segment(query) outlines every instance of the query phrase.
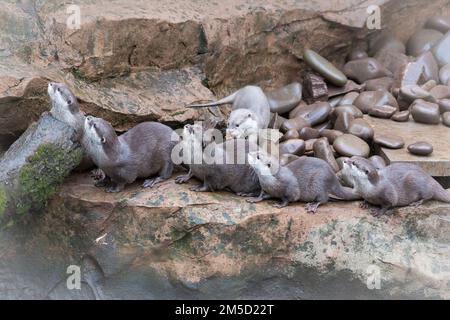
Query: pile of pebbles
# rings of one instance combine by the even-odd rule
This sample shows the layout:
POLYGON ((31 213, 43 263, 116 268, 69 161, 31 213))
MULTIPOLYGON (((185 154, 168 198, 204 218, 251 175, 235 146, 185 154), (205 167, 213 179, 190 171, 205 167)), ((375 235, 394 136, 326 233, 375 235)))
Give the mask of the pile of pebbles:
MULTIPOLYGON (((280 130, 283 135, 280 141, 280 154, 282 163, 287 163, 297 156, 306 155, 316 156, 328 162, 336 172, 340 171, 344 159, 353 156, 359 156, 370 158, 379 166, 385 165, 381 158, 373 155, 374 146, 395 149, 405 148, 405 142, 401 137, 374 131, 373 127, 363 118, 364 114, 399 122, 413 121, 431 125, 443 124, 450 127, 450 17, 436 16, 428 20, 423 28, 414 33, 405 44, 386 32, 382 32, 365 43, 357 43, 347 58, 347 61, 341 70, 312 50, 304 50, 304 60, 310 69, 304 75, 303 80, 302 95, 296 103, 291 103, 289 108, 285 108, 278 113, 273 114, 271 127, 280 130)), ((406 147, 409 153, 421 156, 431 155, 434 146, 424 141, 418 141, 406 147)), ((288 101, 290 93, 298 92, 298 84, 291 84, 273 95, 285 96, 288 101)))

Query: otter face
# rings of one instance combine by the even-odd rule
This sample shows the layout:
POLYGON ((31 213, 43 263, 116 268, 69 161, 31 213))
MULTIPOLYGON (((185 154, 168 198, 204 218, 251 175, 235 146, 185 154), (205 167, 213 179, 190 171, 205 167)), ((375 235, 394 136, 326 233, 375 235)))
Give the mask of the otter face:
POLYGON ((96 118, 91 116, 87 116, 84 123, 85 133, 86 136, 89 140, 92 145, 97 146, 102 148, 115 142, 115 140, 117 137, 113 128, 108 122, 100 118, 96 118))
POLYGON ((343 164, 343 170, 344 174, 348 174, 356 180, 362 182, 366 182, 375 183, 378 179, 378 173, 375 167, 372 162, 364 158, 358 157, 352 157, 352 158, 345 160, 343 164))
POLYGON ((279 166, 277 159, 261 150, 256 151, 252 151, 248 153, 248 160, 249 164, 259 175, 268 176, 272 176, 278 172, 279 166))
POLYGON ((238 109, 231 112, 228 124, 227 132, 231 137, 236 139, 241 138, 245 138, 251 135, 258 133, 258 125, 257 118, 254 113, 246 109, 238 109))
POLYGON ((202 135, 203 133, 202 126, 196 123, 196 124, 191 125, 191 124, 184 125, 182 137, 185 142, 192 143, 202 141, 202 135))
POLYGON ((74 113, 79 111, 78 108, 78 104, 76 98, 70 90, 64 84, 60 83, 54 83, 50 82, 48 85, 48 93, 51 100, 58 106, 63 108, 67 108, 70 112, 74 113))

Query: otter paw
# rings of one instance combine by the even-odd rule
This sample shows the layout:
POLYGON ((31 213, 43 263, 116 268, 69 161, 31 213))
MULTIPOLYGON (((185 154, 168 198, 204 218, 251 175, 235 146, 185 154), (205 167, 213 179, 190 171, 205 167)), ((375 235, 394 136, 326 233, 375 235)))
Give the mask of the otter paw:
POLYGON ((305 208, 307 212, 308 213, 316 214, 314 213, 316 213, 318 208, 320 205, 320 203, 316 202, 318 203, 307 203, 305 207, 305 208))
POLYGON ((287 206, 288 204, 288 202, 281 202, 273 204, 273 207, 281 209, 279 208, 283 208, 287 206))
POLYGON ((108 188, 105 191, 105 192, 110 193, 116 193, 120 192, 125 188, 122 186, 112 186, 108 188))
POLYGON ((258 197, 256 197, 252 198, 246 199, 247 202, 252 203, 257 203, 263 201, 263 199, 258 197))
POLYGON ((417 208, 418 207, 423 204, 424 200, 423 199, 418 201, 417 201, 410 204, 409 205, 409 206, 417 208))
POLYGON ((190 178, 190 176, 188 175, 180 175, 175 178, 175 183, 180 184, 186 183, 190 178))
POLYGON ((94 179, 96 181, 102 180, 106 179, 106 176, 103 170, 97 168, 97 169, 92 170, 90 173, 90 177, 94 179))
POLYGON ((241 197, 254 197, 258 195, 254 193, 252 193, 239 192, 235 194, 241 197))
POLYGON ((143 184, 143 188, 152 188, 158 183, 162 181, 163 181, 163 179, 159 177, 154 178, 145 180, 143 184))
POLYGON ((359 207, 363 209, 369 209, 369 207, 370 207, 368 202, 364 201, 359 203, 359 207))
POLYGON ((198 186, 194 186, 190 188, 191 191, 200 192, 204 192, 208 191, 208 188, 206 186, 202 185, 196 185, 198 186))

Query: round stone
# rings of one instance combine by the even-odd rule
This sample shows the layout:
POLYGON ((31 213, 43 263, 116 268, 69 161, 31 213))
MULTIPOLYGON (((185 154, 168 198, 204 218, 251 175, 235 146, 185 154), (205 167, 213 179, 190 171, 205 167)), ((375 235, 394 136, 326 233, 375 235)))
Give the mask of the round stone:
POLYGON ((294 130, 298 131, 305 127, 309 127, 310 125, 305 119, 300 116, 298 116, 298 117, 284 121, 281 126, 280 130, 285 133, 289 131, 290 130, 294 130))
POLYGON ((444 112, 442 116, 442 120, 443 124, 449 127, 450 127, 450 112, 444 112))
POLYGON ((450 64, 446 64, 446 65, 442 67, 439 71, 439 77, 440 83, 444 85, 448 85, 449 84, 450 74, 450 64))
POLYGON ((337 137, 333 144, 333 147, 340 155, 349 157, 354 156, 360 156, 366 158, 369 156, 370 150, 369 145, 363 140, 353 135, 349 134, 344 134, 338 137, 337 137))
POLYGON ((406 122, 409 120, 410 112, 409 110, 405 110, 403 111, 399 111, 395 113, 394 114, 391 118, 391 120, 398 122, 406 122))
POLYGON ((290 129, 284 134, 280 140, 282 141, 286 141, 292 139, 298 139, 300 136, 298 131, 294 129, 290 129))
POLYGON ((279 147, 280 155, 285 154, 293 154, 299 156, 303 155, 305 151, 305 141, 301 139, 291 139, 284 142, 280 143, 279 147))
POLYGON ((361 59, 367 58, 368 56, 367 52, 364 50, 359 48, 355 48, 349 53, 348 58, 347 60, 349 61, 361 59))
POLYGON ((438 99, 439 110, 440 108, 440 113, 442 114, 446 112, 450 111, 450 99, 440 99, 439 101, 438 99))
POLYGON ((399 98, 400 98, 406 101, 411 102, 417 99, 422 99, 431 102, 436 102, 436 100, 431 93, 417 85, 405 85, 407 86, 403 86, 400 90, 400 94, 399 98))
POLYGON ((329 61, 314 51, 307 49, 304 53, 303 57, 306 63, 314 70, 323 76, 327 80, 331 83, 337 86, 344 86, 347 82, 347 78, 344 73, 343 73, 337 68, 329 61))
POLYGON ((420 99, 414 101, 410 108, 412 117, 413 117, 414 121, 421 123, 432 124, 439 124, 440 120, 440 116, 439 105, 435 103, 431 103, 420 99))
POLYGON ((317 138, 321 135, 320 134, 319 130, 308 127, 304 127, 306 128, 302 128, 299 132, 299 138, 305 140, 307 140, 317 138))
POLYGON ((344 74, 348 77, 355 80, 359 83, 362 83, 368 80, 382 77, 391 75, 391 72, 384 67, 380 62, 373 58, 367 58, 363 59, 355 60, 347 62, 344 66, 344 74))
POLYGON ((279 159, 280 161, 280 165, 283 166, 284 166, 291 162, 300 158, 301 157, 291 154, 282 154, 279 159))
POLYGON ((314 142, 313 147, 314 156, 321 159, 326 161, 335 172, 339 172, 339 167, 334 157, 332 149, 327 139, 328 138, 319 138, 314 142))
POLYGON ((431 50, 438 63, 439 66, 441 67, 449 63, 450 63, 450 32, 447 32, 435 45, 431 50))
POLYGON ((391 149, 402 149, 405 143, 404 140, 400 137, 395 135, 391 135, 377 134, 374 138, 374 142, 383 147, 391 149))
POLYGON ((348 129, 348 133, 352 134, 366 141, 367 141, 373 138, 374 134, 374 130, 370 124, 365 121, 364 119, 358 118, 360 119, 355 119, 351 122, 349 127, 348 129))
POLYGON ((336 138, 344 134, 343 133, 343 132, 337 130, 329 129, 325 129, 320 132, 321 137, 323 137, 327 138, 330 144, 333 144, 336 138))
POLYGON ((368 91, 375 91, 379 90, 384 91, 390 91, 392 87, 393 83, 394 80, 390 77, 382 77, 380 78, 373 79, 365 81, 365 90, 368 91))
POLYGON ((413 154, 421 156, 426 156, 432 153, 433 151, 433 147, 430 143, 422 141, 421 141, 409 145, 407 148, 408 151, 413 154))
POLYGON ((338 106, 343 105, 352 105, 354 100, 358 97, 359 93, 360 92, 350 92, 346 94, 345 94, 339 102, 338 106))
POLYGON ((397 109, 391 106, 387 105, 382 105, 384 106, 376 106, 371 109, 370 108, 369 115, 370 115, 374 117, 383 118, 387 119, 392 117, 397 110, 397 109))
POLYGON ((388 91, 378 91, 366 91, 361 93, 355 100, 353 104, 364 113, 368 113, 373 107, 378 106, 389 105, 394 107, 398 110, 398 104, 395 98, 388 91))
POLYGON ((330 116, 331 119, 333 120, 337 119, 338 116, 343 113, 349 113, 355 118, 361 118, 363 117, 363 113, 359 109, 352 105, 341 105, 335 108, 330 116))
POLYGON ((407 54, 413 56, 417 56, 431 49, 433 45, 437 43, 442 37, 443 33, 433 29, 420 29, 410 37, 408 41, 406 46, 406 50, 407 54))
POLYGON ((312 126, 319 124, 327 120, 328 116, 332 110, 332 109, 329 103, 327 102, 320 101, 312 104, 307 107, 309 107, 309 111, 301 116, 312 126))
POLYGON ((430 93, 436 100, 450 98, 450 86, 444 85, 438 85, 436 86, 430 90, 430 93))
POLYGON ((352 121, 355 119, 351 113, 345 112, 341 112, 343 113, 339 113, 337 118, 334 124, 334 129, 343 132, 347 132, 350 126, 352 121))
POLYGON ((450 17, 448 16, 435 16, 428 19, 425 25, 426 28, 434 29, 444 33, 450 30, 450 17))

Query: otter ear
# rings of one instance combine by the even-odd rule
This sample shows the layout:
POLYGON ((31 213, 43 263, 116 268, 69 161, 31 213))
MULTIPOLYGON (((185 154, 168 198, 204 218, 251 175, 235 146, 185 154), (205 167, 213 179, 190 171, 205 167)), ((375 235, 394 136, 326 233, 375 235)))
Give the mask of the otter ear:
POLYGON ((106 142, 106 138, 104 137, 102 137, 101 140, 100 140, 102 144, 105 144, 106 142))

